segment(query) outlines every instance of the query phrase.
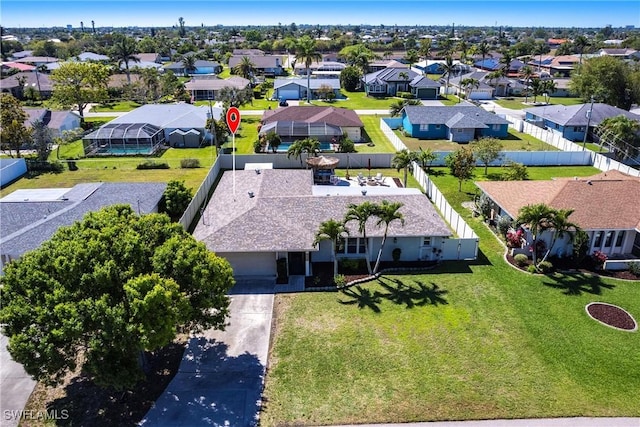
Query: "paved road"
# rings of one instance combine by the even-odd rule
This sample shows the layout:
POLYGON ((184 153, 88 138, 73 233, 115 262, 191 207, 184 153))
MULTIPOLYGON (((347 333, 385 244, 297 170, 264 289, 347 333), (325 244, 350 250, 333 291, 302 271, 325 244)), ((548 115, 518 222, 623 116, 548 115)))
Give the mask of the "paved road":
POLYGON ((367 425, 363 424, 346 426, 331 426, 334 427, 640 427, 640 418, 597 418, 578 417, 574 418, 536 419, 498 420, 468 421, 427 422, 423 423, 385 424, 373 424, 367 425))
POLYGON ((6 348, 8 342, 8 338, 0 333, 0 427, 13 427, 18 425, 18 421, 17 417, 13 417, 11 412, 6 411, 19 411, 23 409, 36 384, 36 382, 26 373, 21 365, 12 360, 6 348))
POLYGON ((210 330, 191 339, 186 350, 178 372, 163 394, 141 422, 142 426, 162 426, 171 427, 208 425, 212 426, 257 427, 264 379, 267 364, 274 296, 274 282, 248 282, 238 284, 232 289, 229 323, 225 331, 210 330))

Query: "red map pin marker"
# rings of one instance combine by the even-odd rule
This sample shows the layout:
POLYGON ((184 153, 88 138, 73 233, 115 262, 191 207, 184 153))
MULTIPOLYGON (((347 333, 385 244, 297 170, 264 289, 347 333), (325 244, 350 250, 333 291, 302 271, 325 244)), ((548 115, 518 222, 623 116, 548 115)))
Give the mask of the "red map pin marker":
POLYGON ((229 128, 232 133, 235 134, 239 126, 241 118, 239 110, 235 107, 230 107, 226 114, 226 121, 229 128))

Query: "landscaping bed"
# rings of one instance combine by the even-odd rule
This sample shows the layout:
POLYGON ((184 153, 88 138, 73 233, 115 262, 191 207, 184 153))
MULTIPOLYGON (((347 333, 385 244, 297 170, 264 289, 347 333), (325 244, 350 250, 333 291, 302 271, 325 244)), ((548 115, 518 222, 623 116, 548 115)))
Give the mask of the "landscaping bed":
MULTIPOLYGON (((336 287, 333 276, 333 263, 329 262, 318 262, 313 264, 313 275, 305 279, 305 288, 324 287, 336 287)), ((388 269, 415 270, 427 270, 434 267, 435 263, 427 261, 405 261, 395 262, 392 261, 388 262, 381 262, 379 271, 383 271, 388 269)), ((339 268, 338 273, 344 277, 346 283, 370 277, 368 272, 364 263, 360 263, 357 268, 353 268, 342 270, 339 268)))
POLYGON ((627 311, 619 307, 610 304, 600 303, 589 303, 586 308, 587 312, 591 317, 600 322, 612 327, 628 331, 633 331, 637 330, 637 323, 627 311))

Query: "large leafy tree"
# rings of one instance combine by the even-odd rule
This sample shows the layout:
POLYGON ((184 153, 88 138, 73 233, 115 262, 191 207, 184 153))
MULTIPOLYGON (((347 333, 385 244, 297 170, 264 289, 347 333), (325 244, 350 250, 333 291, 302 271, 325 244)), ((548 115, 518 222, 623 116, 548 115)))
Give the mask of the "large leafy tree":
POLYGON ((226 109, 232 106, 239 107, 253 101, 253 94, 252 89, 248 87, 243 89, 239 89, 230 86, 226 86, 216 92, 216 100, 222 101, 226 109))
POLYGON ((346 58, 349 64, 356 67, 361 70, 364 80, 365 90, 366 92, 366 76, 368 72, 370 62, 377 58, 376 54, 363 44, 354 45, 346 47, 340 51, 340 55, 346 58))
POLYGON ((339 240, 347 237, 349 233, 344 223, 334 219, 330 219, 321 223, 315 235, 313 245, 316 246, 323 240, 329 240, 331 243, 333 267, 333 272, 335 278, 338 274, 338 265, 336 253, 339 240))
POLYGON ((139 58, 135 55, 138 53, 137 48, 136 41, 132 38, 125 36, 123 36, 113 45, 111 56, 119 68, 123 63, 124 65, 128 83, 131 83, 129 63, 136 63, 140 62, 139 58))
POLYGON ((532 256, 534 265, 537 265, 537 244, 540 233, 550 227, 550 222, 555 211, 547 205, 542 203, 538 204, 524 206, 520 211, 516 221, 519 224, 523 224, 527 225, 532 235, 533 240, 532 245, 532 256))
POLYGON ((37 120, 32 123, 32 131, 33 145, 36 151, 38 161, 45 161, 48 159, 53 141, 53 134, 51 129, 41 120, 37 120))
POLYGON ((582 64, 578 65, 571 75, 570 88, 586 102, 593 96, 599 101, 628 110, 633 103, 639 101, 640 92, 634 83, 634 75, 640 74, 640 71, 634 71, 630 65, 614 57, 608 56, 602 56, 584 60, 582 64))
POLYGON ((311 98, 310 79, 310 70, 311 64, 315 61, 319 61, 322 59, 322 55, 316 50, 315 40, 306 35, 301 38, 298 41, 295 48, 296 52, 295 57, 296 61, 300 61, 304 63, 306 69, 307 81, 307 103, 309 103, 311 98))
POLYGON ((451 174, 459 180, 459 191, 461 191, 462 182, 471 179, 473 176, 473 172, 476 166, 476 160, 473 151, 470 149, 463 147, 451 153, 445 157, 445 164, 449 167, 451 174))
POLYGON ((372 270, 370 261, 368 240, 366 230, 366 225, 370 218, 374 217, 378 209, 378 205, 367 201, 360 204, 350 204, 345 214, 344 223, 347 226, 349 222, 354 221, 358 223, 358 232, 361 234, 364 241, 365 259, 368 272, 371 274, 372 270))
POLYGON ((596 129, 596 133, 599 137, 602 144, 607 144, 618 160, 623 160, 635 157, 640 149, 640 124, 637 120, 630 119, 623 115, 607 118, 600 123, 596 129))
POLYGON ((162 214, 136 215, 129 205, 114 205, 88 215, 71 226, 61 228, 39 248, 29 252, 7 266, 2 279, 3 305, 0 311, 0 320, 9 339, 8 352, 33 378, 52 385, 59 384, 67 373, 80 366, 101 386, 122 389, 131 387, 144 377, 143 362, 146 352, 153 351, 171 342, 179 329, 197 332, 210 328, 224 328, 229 302, 226 293, 233 284, 232 270, 228 262, 209 251, 177 224, 172 224, 167 216, 162 214))
POLYGON ((413 161, 417 160, 416 159, 416 153, 412 152, 407 149, 402 149, 404 150, 397 151, 391 161, 391 167, 396 169, 398 171, 403 170, 403 181, 404 187, 407 187, 408 172, 412 167, 413 161))
POLYGON ((341 71, 340 76, 340 82, 342 87, 347 91, 351 92, 355 91, 358 85, 361 74, 360 70, 354 66, 347 66, 341 71))
POLYGON ((167 183, 167 186, 163 194, 164 204, 164 212, 168 214, 173 221, 177 221, 182 215, 188 206, 192 199, 192 190, 186 187, 184 181, 176 180, 172 180, 167 183))
POLYGON ((374 274, 378 272, 379 265, 386 241, 390 224, 395 221, 399 221, 404 227, 404 222, 405 222, 403 214, 399 210, 404 205, 400 202, 390 202, 384 199, 377 207, 374 214, 378 219, 376 225, 380 226, 384 223, 384 231, 382 241, 378 253, 373 271, 374 274))
POLYGON ((61 64, 59 68, 53 71, 50 78, 53 82, 53 98, 62 105, 66 107, 76 106, 80 117, 84 117, 83 112, 88 103, 105 101, 108 97, 107 86, 107 82, 109 74, 108 68, 104 65, 96 63, 78 62, 66 62, 61 64))
POLYGON ((485 167, 484 171, 485 177, 488 172, 488 165, 492 162, 499 159, 503 148, 502 142, 495 138, 482 138, 472 144, 474 155, 485 167))
POLYGON ((17 99, 9 94, 4 93, 0 95, 0 104, 2 108, 2 114, 0 114, 0 147, 3 152, 8 152, 10 156, 20 157, 20 150, 22 145, 30 141, 32 131, 24 125, 28 117, 17 99))

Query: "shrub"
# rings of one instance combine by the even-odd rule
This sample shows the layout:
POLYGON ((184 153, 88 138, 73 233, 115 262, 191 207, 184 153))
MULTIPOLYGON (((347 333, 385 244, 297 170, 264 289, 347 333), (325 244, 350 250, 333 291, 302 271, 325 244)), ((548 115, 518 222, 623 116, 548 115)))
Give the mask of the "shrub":
POLYGON ((595 251, 592 255, 593 260, 596 266, 601 267, 605 262, 608 258, 607 255, 600 251, 595 251))
POLYGON ((521 163, 514 162, 509 160, 503 167, 505 171, 501 179, 505 181, 509 181, 528 180, 528 171, 526 166, 521 163))
POLYGON ((254 141, 253 145, 254 151, 254 153, 259 153, 263 152, 264 146, 265 146, 261 140, 260 139, 255 141, 254 141))
POLYGON ((360 261, 362 260, 354 259, 343 259, 339 261, 341 270, 348 273, 354 273, 358 271, 360 267, 360 261))
POLYGON ((341 141, 339 145, 338 151, 344 153, 351 153, 356 152, 355 146, 354 142, 350 139, 346 138, 341 141))
POLYGON ((503 216, 499 218, 499 219, 496 226, 501 236, 506 236, 507 233, 511 227, 512 226, 512 222, 510 218, 506 216, 503 216))
POLYGON ((344 287, 346 284, 346 279, 344 275, 341 274, 334 277, 334 282, 337 287, 344 287))
POLYGON ((551 262, 547 261, 542 261, 544 262, 540 262, 537 267, 539 271, 545 274, 551 272, 553 269, 553 265, 551 262))
POLYGON ((628 268, 630 272, 636 276, 640 277, 640 262, 632 262, 628 264, 628 268))
POLYGON ((505 237, 507 242, 507 246, 511 248, 521 248, 523 240, 524 233, 521 227, 517 229, 519 230, 515 231, 511 230, 507 232, 505 237))
POLYGON ((182 169, 183 168, 199 168, 200 164, 199 159, 191 158, 187 158, 185 159, 181 159, 180 164, 182 169))
POLYGON ((53 172, 55 173, 62 172, 63 168, 63 164, 60 162, 53 162, 34 160, 30 159, 26 159, 26 164, 28 172, 53 172))
POLYGON ((537 269, 535 265, 529 265, 528 269, 527 267, 527 272, 532 273, 536 273, 537 271, 537 269))
POLYGON ((401 248, 400 248, 397 247, 392 250, 392 258, 394 262, 399 262, 401 255, 401 248))
POLYGON ((146 161, 141 163, 136 166, 136 169, 140 170, 157 169, 168 169, 170 168, 167 162, 157 162, 152 160, 148 160, 146 161))
POLYGON ((522 267, 527 264, 528 260, 528 257, 524 254, 518 254, 514 256, 514 260, 517 266, 522 267))

